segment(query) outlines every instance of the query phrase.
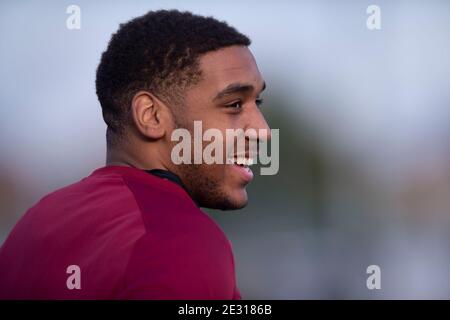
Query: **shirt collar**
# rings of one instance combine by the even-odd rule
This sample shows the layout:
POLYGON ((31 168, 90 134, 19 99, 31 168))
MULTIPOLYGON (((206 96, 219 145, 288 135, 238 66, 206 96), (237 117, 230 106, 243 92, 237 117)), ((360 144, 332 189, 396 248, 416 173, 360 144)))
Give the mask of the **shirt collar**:
POLYGON ((153 175, 173 182, 177 184, 184 189, 191 198, 196 204, 198 206, 199 206, 197 202, 193 199, 192 198, 186 187, 183 183, 179 176, 167 170, 161 169, 152 169, 150 170, 143 170, 146 172, 153 175))

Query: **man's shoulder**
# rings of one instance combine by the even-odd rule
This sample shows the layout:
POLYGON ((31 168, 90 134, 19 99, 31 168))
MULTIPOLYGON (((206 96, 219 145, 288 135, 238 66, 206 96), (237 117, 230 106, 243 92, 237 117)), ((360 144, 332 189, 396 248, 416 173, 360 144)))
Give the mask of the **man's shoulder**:
POLYGON ((139 213, 139 208, 133 200, 133 196, 123 179, 120 175, 116 174, 103 175, 91 174, 83 179, 58 189, 46 195, 28 210, 23 219, 51 220, 53 225, 57 224, 66 220, 71 220, 71 223, 77 224, 76 222, 87 224, 95 223, 112 215, 117 214, 123 214, 132 212, 139 213))
POLYGON ((153 176, 141 170, 133 168, 113 166, 107 166, 95 170, 89 175, 78 181, 58 189, 48 194, 33 206, 33 208, 40 208, 44 207, 46 212, 48 208, 53 208, 53 210, 61 210, 59 206, 68 207, 75 210, 80 209, 90 210, 90 206, 96 211, 104 212, 103 209, 108 208, 108 212, 115 211, 123 211, 121 206, 129 204, 132 209, 140 210, 139 204, 140 200, 149 201, 156 206, 167 198, 183 198, 186 203, 187 197, 180 196, 185 192, 180 192, 179 188, 172 186, 172 183, 153 176), (141 193, 146 194, 141 197, 141 193))
POLYGON ((145 234, 145 228, 142 222, 141 213, 134 200, 133 196, 120 176, 115 174, 103 175, 93 174, 79 181, 50 193, 28 210, 15 226, 2 247, 0 254, 0 280, 5 282, 5 291, 0 290, 0 296, 11 297, 47 297, 43 292, 47 292, 49 298, 58 297, 88 297, 94 294, 98 297, 108 298, 114 286, 122 275, 136 241, 145 234), (67 291, 65 284, 66 268, 71 265, 76 265, 83 271, 85 282, 85 290, 78 292, 67 291), (31 287, 36 288, 37 292, 31 291, 31 287), (52 276, 42 277, 48 273, 52 276))

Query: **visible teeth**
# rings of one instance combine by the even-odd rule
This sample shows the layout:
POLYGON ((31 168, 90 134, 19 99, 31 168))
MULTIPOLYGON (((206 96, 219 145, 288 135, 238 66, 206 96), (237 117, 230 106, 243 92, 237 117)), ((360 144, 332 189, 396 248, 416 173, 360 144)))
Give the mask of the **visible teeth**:
POLYGON ((239 165, 249 166, 253 165, 253 159, 251 158, 248 159, 240 157, 235 160, 235 163, 239 165))

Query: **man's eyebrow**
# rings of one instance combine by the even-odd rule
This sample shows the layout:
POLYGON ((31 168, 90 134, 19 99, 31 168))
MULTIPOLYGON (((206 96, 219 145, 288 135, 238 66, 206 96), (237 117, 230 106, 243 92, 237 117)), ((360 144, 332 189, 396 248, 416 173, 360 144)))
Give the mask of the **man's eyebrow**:
MULTIPOLYGON (((217 94, 213 99, 213 101, 215 101, 224 97, 225 96, 236 93, 243 93, 250 92, 254 90, 254 86, 251 84, 235 83, 233 83, 229 85, 224 89, 217 94)), ((261 92, 266 88, 266 84, 264 81, 262 87, 261 92)))

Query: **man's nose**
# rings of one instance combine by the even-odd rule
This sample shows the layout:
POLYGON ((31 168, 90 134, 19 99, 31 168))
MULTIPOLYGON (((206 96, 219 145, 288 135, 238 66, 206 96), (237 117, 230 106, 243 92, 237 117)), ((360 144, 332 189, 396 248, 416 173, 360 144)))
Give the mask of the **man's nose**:
POLYGON ((255 109, 251 114, 249 118, 249 123, 247 128, 254 130, 249 130, 250 133, 248 138, 256 140, 262 142, 269 141, 271 138, 271 131, 269 126, 259 108, 255 108, 255 109))

